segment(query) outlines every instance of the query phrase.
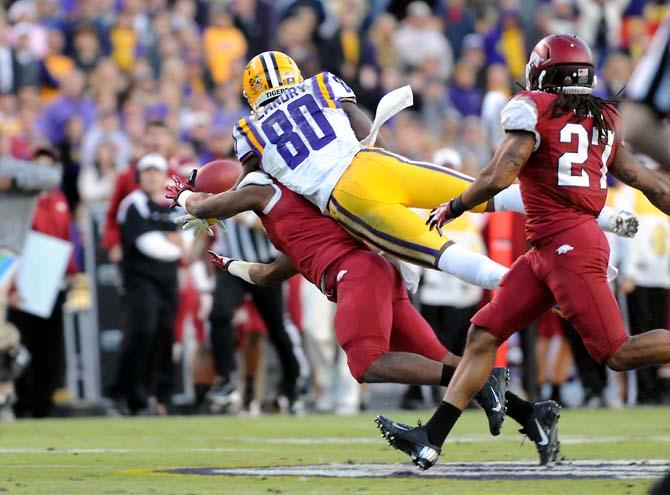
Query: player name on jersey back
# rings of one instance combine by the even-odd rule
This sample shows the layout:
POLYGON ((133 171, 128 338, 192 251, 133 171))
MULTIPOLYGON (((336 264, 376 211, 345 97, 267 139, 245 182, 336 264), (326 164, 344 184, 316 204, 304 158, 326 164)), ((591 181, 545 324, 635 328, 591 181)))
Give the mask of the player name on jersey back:
POLYGON ((244 161, 254 154, 260 159, 262 169, 293 191, 304 196, 324 212, 333 189, 355 155, 362 148, 341 105, 342 100, 355 102, 355 94, 344 82, 332 74, 323 72, 301 83, 278 92, 277 98, 263 107, 261 113, 240 120, 233 130, 235 150, 239 160, 244 161))

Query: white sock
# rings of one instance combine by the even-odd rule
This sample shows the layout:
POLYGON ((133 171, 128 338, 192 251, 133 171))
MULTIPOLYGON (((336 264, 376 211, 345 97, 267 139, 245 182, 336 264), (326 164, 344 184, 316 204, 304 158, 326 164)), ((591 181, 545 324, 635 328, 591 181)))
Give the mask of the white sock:
POLYGON ((524 214, 526 213, 522 198, 520 191, 520 187, 518 184, 514 184, 495 195, 493 199, 494 203, 494 210, 497 212, 511 211, 524 214))
POLYGON ((451 274, 468 283, 482 287, 486 289, 494 289, 498 287, 501 279, 509 269, 498 263, 483 255, 471 252, 454 243, 443 252, 438 261, 438 268, 447 273, 451 274))

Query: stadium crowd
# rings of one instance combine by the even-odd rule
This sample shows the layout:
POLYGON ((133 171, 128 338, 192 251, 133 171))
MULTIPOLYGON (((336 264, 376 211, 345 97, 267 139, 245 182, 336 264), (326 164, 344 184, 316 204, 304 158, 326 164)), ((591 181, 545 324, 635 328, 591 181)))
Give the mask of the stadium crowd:
MULTIPOLYGON (((624 0, 445 0, 421 1, 383 0, 15 0, 0 10, 0 162, 22 160, 24 168, 57 161, 62 169, 61 184, 44 186, 37 200, 33 229, 71 241, 75 247, 65 283, 72 285, 93 254, 83 248, 93 236, 88 219, 91 209, 104 205, 108 215, 101 241, 111 263, 120 263, 125 289, 124 304, 114 311, 125 312, 126 334, 120 369, 107 393, 121 412, 169 413, 174 390, 175 358, 188 325, 202 345, 194 371, 202 398, 216 411, 238 404, 251 413, 260 409, 262 334, 267 333, 278 358, 281 378, 268 377, 272 406, 295 411, 308 391, 319 411, 355 412, 363 401, 361 388, 351 378, 332 331, 332 305, 315 289, 296 279, 285 288, 260 290, 222 273, 215 276, 204 260, 209 240, 178 235, 155 184, 216 159, 232 157, 232 128, 249 110, 241 93, 241 75, 248 58, 264 50, 279 49, 294 58, 307 78, 325 69, 340 76, 355 90, 360 105, 372 114, 382 94, 408 83, 414 92, 414 108, 397 116, 383 132, 395 151, 416 160, 430 161, 477 175, 501 140, 500 111, 523 79, 528 53, 538 40, 550 33, 576 33, 589 43, 597 57, 598 96, 618 97, 668 9, 664 1, 624 0), (132 199, 138 186, 151 198, 151 209, 132 199), (167 230, 163 237, 146 235, 167 230)), ((641 216, 640 232, 634 241, 613 240, 613 258, 621 271, 616 287, 632 333, 667 326, 669 276, 670 221, 635 195, 611 182, 613 199, 641 216)), ((584 390, 582 404, 620 404, 626 384, 621 376, 621 393, 605 396, 608 377, 603 367, 592 361, 568 324, 552 313, 538 322, 538 336, 511 340, 504 359, 511 364, 536 361, 539 369, 522 368, 527 395, 545 394, 561 401, 561 386, 577 372, 584 390)), ((34 358, 17 383, 17 416, 44 416, 52 413, 52 395, 63 384, 62 313, 66 292, 58 297, 52 318, 39 319, 22 311, 10 294, 10 318, 34 358), (41 339, 36 330, 52 335, 54 339, 41 339)), ((442 273, 425 273, 415 301, 443 341, 454 354, 462 351, 470 317, 488 294, 442 273)), ((522 217, 507 213, 480 218, 468 215, 448 226, 446 235, 507 265, 525 249, 522 217)), ((269 261, 275 254, 253 214, 226 221, 227 233, 217 231, 214 250, 252 261, 269 261)), ((649 368, 637 373, 638 403, 670 401, 670 369, 649 368)), ((421 388, 409 388, 401 400, 405 408, 426 404, 421 388)), ((13 188, 0 166, 0 198, 13 188)))

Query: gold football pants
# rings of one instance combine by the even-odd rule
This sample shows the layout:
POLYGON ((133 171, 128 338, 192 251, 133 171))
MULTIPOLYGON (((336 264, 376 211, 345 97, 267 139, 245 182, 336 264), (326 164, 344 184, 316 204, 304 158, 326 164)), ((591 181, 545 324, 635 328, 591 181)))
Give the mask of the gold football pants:
MULTIPOLYGON (((380 148, 365 148, 356 155, 334 189, 328 207, 330 215, 356 236, 387 252, 412 263, 435 268, 441 254, 450 242, 434 230, 430 231, 423 218, 410 208, 431 209, 460 195, 474 181, 471 177, 453 170, 429 163, 412 161, 380 148)), ((477 212, 485 211, 486 203, 471 209, 477 212)))

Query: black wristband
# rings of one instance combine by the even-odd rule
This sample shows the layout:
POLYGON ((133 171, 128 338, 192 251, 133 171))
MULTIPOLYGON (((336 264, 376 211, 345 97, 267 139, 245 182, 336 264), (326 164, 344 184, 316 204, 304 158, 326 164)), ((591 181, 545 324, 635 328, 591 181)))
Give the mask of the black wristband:
POLYGON ((464 205, 461 194, 459 196, 451 200, 450 204, 452 213, 456 217, 461 215, 469 209, 464 205))
POLYGON ((227 272, 229 267, 231 263, 238 260, 233 259, 229 259, 224 265, 223 267, 224 271, 226 271, 227 272))

